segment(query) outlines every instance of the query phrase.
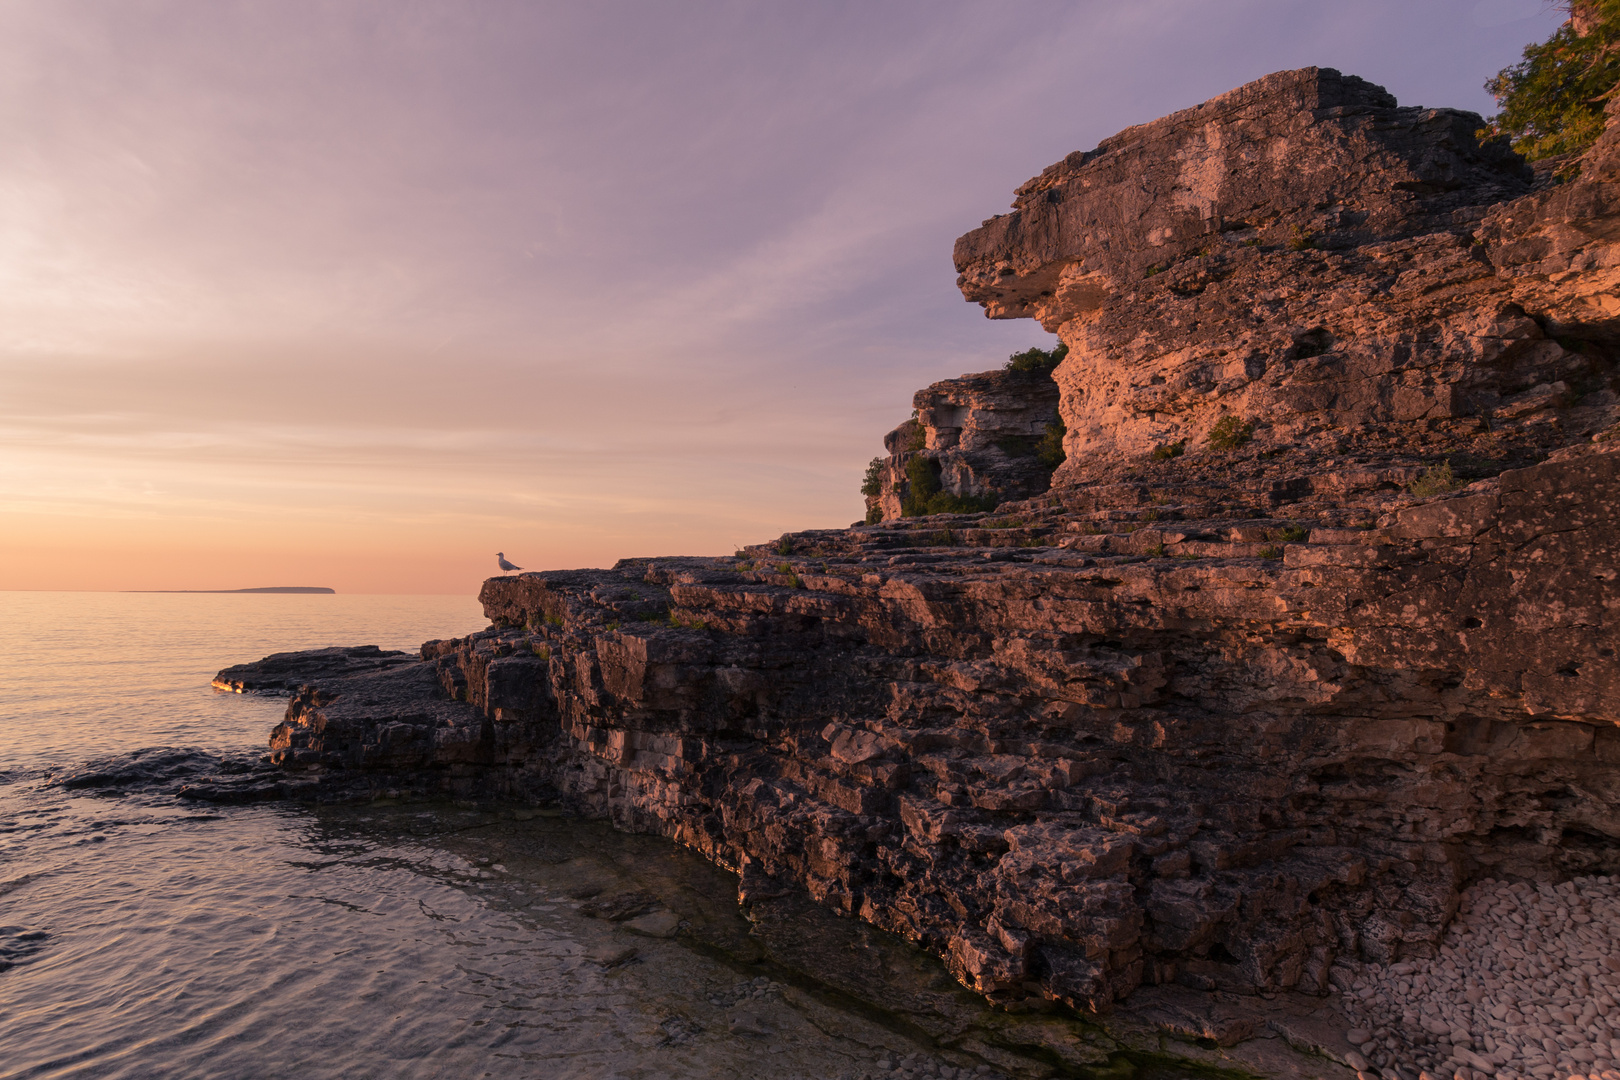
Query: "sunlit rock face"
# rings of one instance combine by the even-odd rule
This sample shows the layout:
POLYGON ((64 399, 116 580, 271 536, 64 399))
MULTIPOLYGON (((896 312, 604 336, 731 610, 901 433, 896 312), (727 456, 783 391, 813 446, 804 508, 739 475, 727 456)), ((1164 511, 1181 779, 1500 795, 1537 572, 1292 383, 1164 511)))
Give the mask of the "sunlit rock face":
POLYGON ((1060 482, 1173 443, 1202 447, 1223 415, 1252 424, 1257 443, 1294 448, 1373 449, 1389 441, 1460 441, 1482 433, 1540 425, 1593 432, 1615 420, 1606 358, 1590 355, 1613 335, 1615 311, 1603 306, 1615 283, 1611 185, 1596 167, 1586 181, 1514 202, 1533 188, 1533 172, 1502 145, 1477 143, 1478 115, 1453 110, 1402 108, 1382 88, 1322 68, 1275 74, 1192 109, 1120 133, 1089 152, 1077 152, 1019 188, 1014 209, 957 240, 956 261, 963 293, 994 318, 1036 318, 1072 350, 1058 373, 1069 460, 1060 482))
MULTIPOLYGON (((1037 316, 1071 346, 1055 383, 1071 455, 1047 490, 985 514, 936 516, 785 536, 727 559, 630 559, 609 570, 527 573, 484 583, 489 632, 424 646, 421 661, 302 687, 275 739, 287 768, 478 795, 543 796, 685 843, 742 873, 743 899, 790 888, 937 950, 965 984, 1001 1002, 1046 998, 1097 1010, 1150 985, 1321 994, 1359 978, 1360 965, 1433 955, 1465 885, 1491 876, 1547 882, 1620 871, 1620 519, 1614 139, 1604 138, 1573 182, 1548 187, 1509 155, 1476 146, 1469 114, 1405 109, 1362 81, 1314 70, 1280 74, 1074 155, 1020 191, 1018 208, 958 242, 965 292, 996 316, 1037 316), (1231 415, 1226 446, 1210 445, 1217 418, 1231 415)), ((1009 422, 1032 434, 1040 412, 990 375, 940 383, 918 395, 919 423, 891 433, 891 469, 930 453, 979 483, 1009 422)))

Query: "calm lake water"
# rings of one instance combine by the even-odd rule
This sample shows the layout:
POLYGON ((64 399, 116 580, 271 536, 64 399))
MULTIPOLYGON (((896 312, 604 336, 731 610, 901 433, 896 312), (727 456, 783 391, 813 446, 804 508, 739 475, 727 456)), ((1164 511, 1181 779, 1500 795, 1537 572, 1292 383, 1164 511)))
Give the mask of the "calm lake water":
MULTIPOLYGON (((0 593, 0 1077, 855 1077, 932 1060, 934 1073, 970 1075, 972 1059, 929 1058, 920 1030, 803 988, 765 961, 736 905, 734 878, 658 838, 625 836, 547 811, 419 806, 311 809, 279 804, 237 807, 184 803, 162 781, 79 790, 52 783, 89 763, 138 770, 170 748, 255 761, 286 701, 218 693, 208 683, 218 668, 274 652, 345 643, 414 649, 424 639, 466 634, 486 625, 475 600, 459 597, 0 593), (683 927, 677 938, 649 936, 591 910, 591 903, 642 908, 683 927)), ((784 921, 782 941, 844 964, 856 981, 881 974, 913 988, 918 1025, 970 1007, 929 958, 841 919, 807 937, 815 915, 784 921)))

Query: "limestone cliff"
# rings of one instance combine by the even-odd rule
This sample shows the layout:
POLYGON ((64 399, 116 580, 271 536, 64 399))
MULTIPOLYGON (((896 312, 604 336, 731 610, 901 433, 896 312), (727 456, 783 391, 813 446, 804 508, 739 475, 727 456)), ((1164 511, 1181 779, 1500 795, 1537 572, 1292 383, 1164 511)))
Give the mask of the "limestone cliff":
MULTIPOLYGON (((335 678, 300 691, 271 744, 287 768, 457 792, 549 797, 684 842, 741 872, 743 897, 788 887, 937 950, 964 983, 1013 1008, 1046 998, 1097 1011, 1149 984, 1267 993, 1350 988, 1365 966, 1433 957, 1465 885, 1489 877, 1547 882, 1620 871, 1619 459, 1614 358, 1620 319, 1616 135, 1598 144, 1576 182, 1548 187, 1504 149, 1476 144, 1471 114, 1406 108, 1364 81, 1313 68, 1271 77, 1072 155, 1019 189, 1016 207, 957 242, 962 291, 994 317, 1036 317, 1071 348, 1054 383, 1069 456, 1048 490, 981 515, 938 516, 787 536, 729 559, 630 559, 613 568, 491 578, 481 592, 491 631, 424 646, 420 662, 335 678)), ((895 432, 892 453, 930 453, 962 491, 994 490, 997 438, 1030 434, 1040 409, 1005 396, 1006 382, 975 375, 919 394, 920 448, 895 432)), ((1413 1021, 1410 1054, 1436 1068, 1490 1051, 1451 1044, 1413 1021)), ((1592 984, 1620 994, 1613 971, 1592 967, 1592 984)))
POLYGON ((1068 460, 1059 482, 1077 483, 1162 446, 1204 447, 1222 416, 1249 424, 1260 447, 1345 453, 1460 452, 1500 458, 1499 449, 1544 450, 1616 422, 1612 347, 1620 305, 1616 300, 1615 198, 1606 148, 1579 182, 1530 195, 1533 174, 1510 151, 1474 140, 1480 117, 1455 111, 1402 108, 1382 89, 1327 69, 1276 74, 1199 106, 1117 135, 1090 152, 1075 153, 1019 188, 1014 207, 956 242, 962 292, 994 318, 1034 317, 1071 349, 1059 371, 1068 460))
POLYGON ((942 491, 956 497, 997 503, 1037 495, 1049 489, 1052 470, 1037 458, 1037 445, 1056 418, 1059 393, 1056 383, 1045 373, 1003 370, 971 374, 933 384, 914 396, 915 415, 885 436, 884 443, 888 456, 883 463, 880 494, 868 500, 869 510, 877 509, 876 520, 900 519, 912 487, 907 468, 917 456, 925 459, 942 491))

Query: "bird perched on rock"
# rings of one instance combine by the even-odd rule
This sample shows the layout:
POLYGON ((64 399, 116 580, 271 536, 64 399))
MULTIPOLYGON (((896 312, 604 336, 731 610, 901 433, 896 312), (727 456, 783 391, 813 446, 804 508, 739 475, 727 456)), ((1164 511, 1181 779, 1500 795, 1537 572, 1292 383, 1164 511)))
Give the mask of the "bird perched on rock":
POLYGON ((500 568, 503 572, 518 571, 522 570, 523 568, 512 563, 507 560, 503 552, 497 552, 497 561, 500 568))

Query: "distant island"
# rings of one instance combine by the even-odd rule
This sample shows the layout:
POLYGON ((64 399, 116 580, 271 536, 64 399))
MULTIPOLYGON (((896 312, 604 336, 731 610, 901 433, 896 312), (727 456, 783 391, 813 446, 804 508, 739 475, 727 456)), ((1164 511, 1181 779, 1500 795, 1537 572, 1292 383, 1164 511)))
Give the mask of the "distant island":
POLYGON ((172 593, 195 594, 335 594, 335 590, 327 587, 288 586, 238 589, 196 590, 124 590, 130 593, 172 593))

